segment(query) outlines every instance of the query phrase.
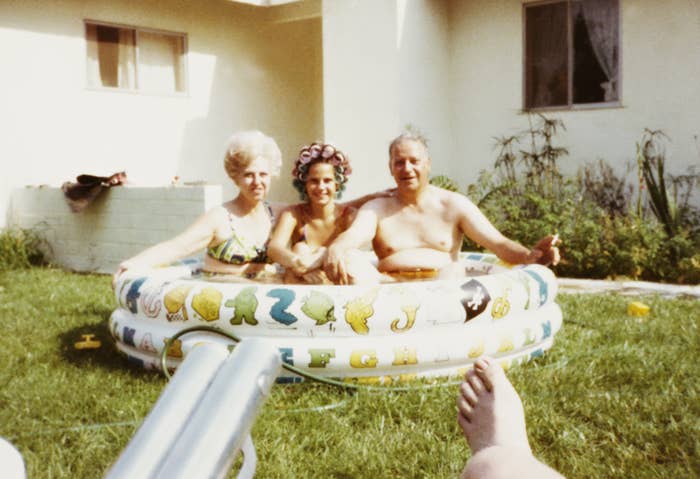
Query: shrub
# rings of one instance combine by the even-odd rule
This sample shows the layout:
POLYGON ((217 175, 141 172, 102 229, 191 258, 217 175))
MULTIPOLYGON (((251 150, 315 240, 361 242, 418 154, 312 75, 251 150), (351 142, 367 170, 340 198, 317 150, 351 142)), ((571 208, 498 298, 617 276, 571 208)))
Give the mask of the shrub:
POLYGON ((458 184, 451 178, 445 175, 438 175, 430 178, 430 184, 453 192, 458 192, 459 188, 458 184))
POLYGON ((595 203, 602 208, 611 216, 623 216, 628 214, 634 187, 624 179, 618 176, 610 165, 600 158, 597 162, 586 164, 577 171, 576 179, 579 189, 584 196, 595 203))
POLYGON ((44 265, 47 263, 45 253, 47 246, 44 240, 35 231, 27 229, 8 228, 0 231, 0 271, 25 268, 32 266, 44 265))
MULTIPOLYGON (((503 234, 526 245, 532 245, 547 234, 558 233, 561 239, 562 262, 553 268, 558 275, 589 278, 627 277, 648 280, 699 283, 700 276, 700 213, 688 203, 689 193, 698 183, 700 175, 664 176, 662 151, 655 142, 659 139, 646 130, 641 165, 646 161, 647 172, 640 170, 640 185, 636 211, 632 211, 635 188, 603 161, 583 166, 575 178, 566 178, 559 174, 557 161, 568 150, 552 145, 557 128, 563 128, 563 123, 540 116, 540 124, 517 136, 498 139, 499 152, 493 172, 481 171, 476 183, 468 186, 467 193, 503 234), (662 199, 671 215, 666 218, 653 203, 655 198, 646 199, 650 206, 643 208, 642 196, 655 179, 657 187, 654 195, 662 199), (518 143, 529 142, 528 148, 515 153, 518 143), (647 214, 650 209, 655 216, 647 214)), ((477 245, 466 239, 462 249, 478 249, 477 245)))

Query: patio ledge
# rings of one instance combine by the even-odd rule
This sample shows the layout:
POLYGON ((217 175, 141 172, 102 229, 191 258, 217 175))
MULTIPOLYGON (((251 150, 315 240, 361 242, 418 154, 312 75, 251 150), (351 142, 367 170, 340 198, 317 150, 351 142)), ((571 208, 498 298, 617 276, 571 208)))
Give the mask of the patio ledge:
POLYGON ((657 294, 661 296, 670 297, 674 297, 685 296, 700 299, 700 286, 678 285, 639 281, 590 280, 588 279, 566 278, 558 278, 559 291, 563 293, 586 293, 591 294, 611 292, 623 295, 657 294))

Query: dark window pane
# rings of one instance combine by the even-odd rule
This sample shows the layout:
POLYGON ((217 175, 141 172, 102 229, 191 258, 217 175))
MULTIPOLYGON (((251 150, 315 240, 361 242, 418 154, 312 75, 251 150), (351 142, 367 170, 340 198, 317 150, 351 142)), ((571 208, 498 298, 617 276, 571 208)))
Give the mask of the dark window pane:
POLYGON ((526 74, 525 99, 527 108, 558 106, 568 105, 568 61, 567 6, 566 2, 526 7, 525 13, 526 17, 525 21, 526 25, 525 40, 526 44, 525 61, 526 74))
POLYGON ((618 84, 617 80, 618 72, 618 5, 616 0, 586 0, 572 2, 573 28, 573 101, 578 104, 614 101, 618 99, 618 84))
POLYGON ((593 51, 585 21, 580 13, 574 20, 574 60, 573 83, 573 91, 574 103, 592 103, 603 102, 605 98, 605 92, 602 85, 607 79, 598 62, 593 51))
POLYGON ((119 47, 119 28, 97 25, 96 30, 99 66, 101 85, 108 87, 115 87, 119 86, 118 81, 119 47))

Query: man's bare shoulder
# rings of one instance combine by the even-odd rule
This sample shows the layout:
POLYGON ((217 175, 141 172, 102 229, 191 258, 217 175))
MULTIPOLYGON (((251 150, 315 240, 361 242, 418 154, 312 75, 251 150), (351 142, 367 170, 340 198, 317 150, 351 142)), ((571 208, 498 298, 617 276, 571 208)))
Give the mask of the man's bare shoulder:
POLYGON ((431 185, 431 195, 440 202, 443 207, 447 207, 451 209, 460 208, 466 208, 466 209, 475 207, 475 205, 464 195, 460 193, 450 191, 442 188, 436 187, 431 185))
POLYGON ((368 211, 373 212, 377 214, 381 214, 396 208, 400 207, 400 203, 398 199, 394 196, 388 197, 382 197, 371 200, 364 204, 360 209, 360 211, 368 211))

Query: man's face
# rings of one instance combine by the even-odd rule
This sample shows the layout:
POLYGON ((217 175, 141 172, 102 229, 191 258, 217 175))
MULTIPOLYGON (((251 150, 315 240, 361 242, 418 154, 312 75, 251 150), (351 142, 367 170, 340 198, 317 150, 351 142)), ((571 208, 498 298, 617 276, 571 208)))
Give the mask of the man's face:
POLYGON ((425 187, 429 183, 429 178, 431 162, 426 149, 419 141, 406 139, 396 144, 391 151, 390 164, 390 171, 397 184, 397 188, 401 189, 418 190, 425 187))

